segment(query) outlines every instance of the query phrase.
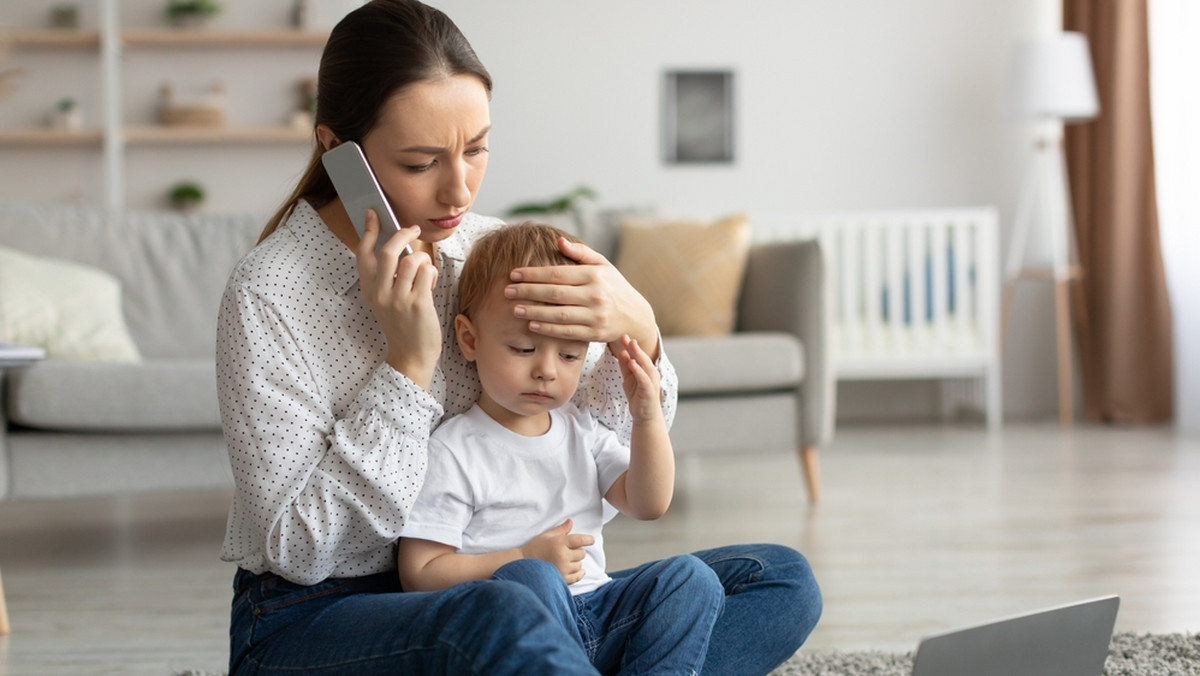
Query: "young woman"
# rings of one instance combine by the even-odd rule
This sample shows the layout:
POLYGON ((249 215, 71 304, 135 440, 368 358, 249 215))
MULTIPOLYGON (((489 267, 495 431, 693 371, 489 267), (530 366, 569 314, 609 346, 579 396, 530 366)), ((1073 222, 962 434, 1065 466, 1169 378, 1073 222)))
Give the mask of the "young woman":
MULTIPOLYGON (((502 580, 477 581, 430 593, 402 592, 395 569, 396 538, 423 483, 428 435, 443 418, 465 411, 479 398, 479 379, 453 344, 457 278, 470 243, 498 222, 469 212, 487 167, 491 78, 463 36, 445 14, 413 0, 375 0, 348 14, 332 32, 319 65, 315 152, 295 191, 267 226, 259 244, 234 270, 221 303, 217 340, 217 370, 222 419, 236 486, 221 558, 237 564, 231 620, 231 674, 288 672, 555 674, 594 673, 585 654, 530 586, 502 580), (361 242, 319 161, 323 152, 348 140, 360 143, 404 228, 376 254, 379 221, 371 214, 361 242)), ((674 414, 678 379, 661 349, 651 308, 610 263, 584 245, 564 245, 564 253, 582 265, 514 270, 510 297, 524 302, 514 310, 537 333, 610 343, 611 348, 581 376, 579 404, 628 441, 631 425, 616 354, 626 333, 642 345, 659 368, 668 422, 674 414)), ((716 573, 726 591, 725 609, 714 628, 705 665, 709 673, 765 673, 791 655, 808 636, 821 612, 820 594, 804 557, 783 546, 750 544, 695 553, 716 573)))

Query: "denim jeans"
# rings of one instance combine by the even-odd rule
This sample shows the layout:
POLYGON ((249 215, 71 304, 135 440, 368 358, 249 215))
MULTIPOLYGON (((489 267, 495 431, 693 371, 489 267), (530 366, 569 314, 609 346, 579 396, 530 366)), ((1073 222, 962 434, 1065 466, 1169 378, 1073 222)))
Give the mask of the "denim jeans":
POLYGON ((500 567, 493 579, 513 581, 530 587, 567 627, 575 626, 576 638, 601 674, 676 674, 687 676, 700 673, 704 663, 712 628, 724 605, 724 590, 714 571, 698 558, 687 554, 647 564, 590 592, 571 597, 564 580, 553 565, 539 560, 519 560, 500 567))
MULTIPOLYGON (((749 544, 727 546, 693 553, 692 557, 706 564, 716 575, 725 593, 724 609, 717 617, 709 638, 707 655, 703 663, 703 673, 713 675, 765 675, 791 657, 801 646, 818 623, 823 607, 820 591, 807 560, 792 548, 772 544, 749 544)), ((569 594, 560 576, 513 572, 523 570, 510 564, 496 573, 530 587, 564 627, 579 626, 578 616, 583 612, 569 602, 569 594)), ((618 593, 625 581, 651 577, 660 561, 609 574, 615 579, 597 591, 610 587, 618 593)), ((615 642, 592 653, 600 670, 607 673, 612 665, 615 642)), ((586 645, 589 639, 581 628, 574 638, 586 645)), ((617 631, 610 639, 622 638, 617 631)))
MULTIPOLYGON (((692 554, 711 567, 724 587, 726 597, 724 610, 713 629, 703 673, 711 675, 765 675, 792 656, 801 646, 815 627, 822 612, 821 594, 808 562, 801 554, 790 548, 772 544, 729 545, 692 554)), ((646 566, 609 574, 616 578, 635 574, 646 566)))
POLYGON ((576 640, 528 588, 510 581, 473 581, 441 592, 402 592, 395 571, 359 578, 330 579, 312 586, 295 585, 273 574, 254 575, 240 569, 235 578, 231 623, 230 675, 257 674, 512 674, 597 674, 576 640))
MULTIPOLYGON (((231 620, 231 674, 314 673, 596 674, 582 645, 574 606, 552 600, 569 597, 563 584, 533 591, 528 584, 502 580, 471 582, 442 592, 401 594, 395 571, 362 578, 332 579, 307 587, 291 584, 273 574, 255 575, 238 570, 231 620)), ((725 605, 712 630, 704 666, 704 674, 767 674, 797 651, 817 624, 822 608, 821 594, 807 561, 796 551, 775 544, 725 546, 693 554, 714 571, 725 591, 725 605)), ((611 574, 615 582, 645 571, 654 563, 611 574)))

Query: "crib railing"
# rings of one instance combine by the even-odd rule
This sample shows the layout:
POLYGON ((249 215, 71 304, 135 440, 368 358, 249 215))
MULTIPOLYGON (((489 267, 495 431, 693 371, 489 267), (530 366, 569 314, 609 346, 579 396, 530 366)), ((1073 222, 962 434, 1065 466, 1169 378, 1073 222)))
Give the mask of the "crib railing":
POLYGON ((999 294, 997 216, 993 207, 909 211, 817 214, 796 216, 753 215, 754 238, 764 241, 818 236, 825 254, 832 297, 829 304, 835 371, 839 380, 925 379, 975 379, 975 388, 947 388, 947 395, 964 401, 942 403, 945 409, 971 404, 985 409, 989 427, 998 428, 1001 418, 1000 366, 997 323, 999 294))

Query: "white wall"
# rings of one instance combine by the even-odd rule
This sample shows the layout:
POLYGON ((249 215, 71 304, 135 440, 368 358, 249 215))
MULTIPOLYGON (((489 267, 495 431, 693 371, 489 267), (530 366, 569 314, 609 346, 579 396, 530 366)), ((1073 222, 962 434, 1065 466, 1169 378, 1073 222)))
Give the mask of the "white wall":
MULTIPOLYGON (((822 0, 617 0, 589 4, 527 0, 489 3, 476 0, 444 0, 438 3, 461 27, 495 78, 491 172, 479 199, 480 210, 497 212, 520 200, 550 196, 584 182, 597 190, 606 205, 654 204, 679 213, 709 215, 735 211, 784 212, 993 204, 1000 208, 1006 234, 1027 158, 1030 130, 1010 124, 1000 112, 1010 45, 1018 38, 1052 30, 1058 25, 1057 3, 1050 0, 842 0, 834 3, 822 0), (660 85, 665 69, 732 68, 736 79, 736 162, 730 167, 665 166, 659 159, 660 85)), ((1018 290, 1005 368, 1006 409, 1010 416, 1048 415, 1056 411, 1053 307, 1049 289, 1027 284, 1018 290)), ((932 388, 926 384, 844 385, 840 411, 850 418, 922 415, 934 410, 932 388)))
MULTIPOLYGON (((980 205, 998 205, 1006 235, 1029 146, 1029 130, 1010 125, 999 113, 1006 63, 1013 40, 1057 26, 1057 3, 1050 0, 611 0, 599 4, 542 0, 433 0, 461 26, 495 78, 491 170, 478 202, 479 211, 497 213, 519 201, 551 196, 582 183, 597 189, 604 205, 656 205, 670 212, 709 216, 734 211, 768 212, 980 205), (732 69, 736 79, 736 163, 719 167, 667 167, 659 160, 659 88, 665 69, 700 67, 732 69)), ((187 170, 214 175, 214 207, 265 210, 278 201, 299 170, 304 151, 279 148, 256 152, 231 150, 181 154, 140 150, 130 180, 141 186, 187 170)), ((1048 288, 1020 290, 1005 365, 1006 410, 1011 417, 1052 414, 1055 409, 1053 311, 1048 288)), ((80 197, 78 188, 56 187, 55 176, 77 179, 97 171, 79 151, 5 151, 0 166, 0 197, 80 197), (35 174, 21 170, 22 163, 38 167, 35 174)), ((242 118, 278 110, 284 67, 258 63, 225 63, 220 69, 242 118)), ((870 388, 841 403, 851 416, 930 413, 928 386, 870 388)), ((268 23, 289 4, 278 0, 271 3, 232 3, 223 22, 268 23)), ((20 96, 54 100, 63 82, 24 81, 20 96)), ((149 74, 129 87, 127 106, 148 106, 149 74)), ((346 2, 317 2, 319 15, 337 15, 346 2)), ((125 0, 143 16, 161 1, 125 0)), ((134 204, 154 197, 130 186, 134 204)), ((0 124, 13 118, 0 102, 0 124)), ((2 13, 18 11, 6 2, 2 13)), ((64 75, 69 83, 84 76, 64 75)))

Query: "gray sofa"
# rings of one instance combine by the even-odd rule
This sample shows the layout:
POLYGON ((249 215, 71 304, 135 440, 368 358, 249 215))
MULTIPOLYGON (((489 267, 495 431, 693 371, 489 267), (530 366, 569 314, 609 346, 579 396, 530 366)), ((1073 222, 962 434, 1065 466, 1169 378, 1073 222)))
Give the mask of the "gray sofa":
MULTIPOLYGON (((36 255, 69 259, 110 272, 121 281, 124 318, 143 359, 136 363, 85 363, 50 360, 5 371, 0 386, 0 499, 56 498, 229 488, 233 485, 221 436, 214 375, 214 339, 218 302, 230 269, 254 243, 263 221, 251 216, 188 215, 56 205, 0 203, 0 245, 36 255)), ((833 379, 827 357, 823 259, 815 241, 753 246, 741 298, 738 332, 725 338, 668 338, 664 344, 679 373, 681 399, 673 434, 678 454, 807 448, 810 497, 817 498, 815 449, 831 438, 833 413, 833 379)), ((612 252, 612 229, 596 238, 598 248, 612 252)))
POLYGON ((222 441, 215 386, 214 345, 217 306, 226 280, 236 261, 252 246, 263 224, 260 218, 145 212, 59 205, 7 204, 0 204, 0 245, 35 255, 67 259, 108 271, 121 281, 123 317, 143 359, 137 363, 88 363, 47 360, 32 366, 6 370, 0 396, 0 498, 54 498, 232 487, 232 480, 222 441))

